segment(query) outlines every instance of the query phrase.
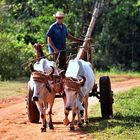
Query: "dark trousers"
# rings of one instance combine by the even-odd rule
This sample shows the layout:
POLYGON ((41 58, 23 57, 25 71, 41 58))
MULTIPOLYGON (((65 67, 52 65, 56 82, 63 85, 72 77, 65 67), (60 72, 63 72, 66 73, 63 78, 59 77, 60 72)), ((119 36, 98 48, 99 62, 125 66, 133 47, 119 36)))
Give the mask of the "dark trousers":
POLYGON ((57 59, 59 66, 60 69, 65 70, 66 70, 67 66, 66 61, 67 63, 67 56, 65 51, 61 51, 63 52, 60 52, 60 54, 54 54, 53 57, 53 61, 57 62, 56 61, 57 59))

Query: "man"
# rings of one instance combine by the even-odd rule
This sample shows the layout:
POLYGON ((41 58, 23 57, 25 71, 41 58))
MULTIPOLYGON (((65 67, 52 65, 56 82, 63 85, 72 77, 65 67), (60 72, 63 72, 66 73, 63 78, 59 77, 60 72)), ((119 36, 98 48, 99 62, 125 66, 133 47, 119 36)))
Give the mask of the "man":
POLYGON ((51 25, 49 30, 47 34, 47 39, 49 46, 48 45, 49 51, 50 53, 54 53, 53 59, 55 62, 58 56, 59 58, 59 65, 60 69, 62 69, 66 70, 66 62, 67 58, 66 55, 66 51, 64 51, 66 48, 66 38, 67 38, 80 43, 81 42, 83 42, 83 40, 73 37, 71 34, 70 35, 65 24, 63 24, 64 13, 59 11, 53 16, 56 18, 56 22, 51 25))

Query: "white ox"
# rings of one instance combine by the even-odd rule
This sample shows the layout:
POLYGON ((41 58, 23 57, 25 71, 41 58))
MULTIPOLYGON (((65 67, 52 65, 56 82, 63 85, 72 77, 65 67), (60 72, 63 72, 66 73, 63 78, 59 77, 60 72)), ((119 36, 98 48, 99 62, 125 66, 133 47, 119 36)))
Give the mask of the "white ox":
MULTIPOLYGON (((58 70, 56 67, 54 62, 52 61, 47 61, 49 60, 42 58, 44 59, 42 59, 34 64, 33 68, 32 69, 31 67, 32 71, 39 71, 43 73, 46 73, 46 82, 40 82, 34 79, 33 80, 33 75, 35 72, 32 72, 30 79, 30 82, 29 80, 28 85, 34 93, 33 94, 32 100, 34 100, 40 113, 42 124, 41 132, 46 132, 47 123, 46 120, 46 109, 49 116, 48 120, 49 128, 51 129, 55 128, 53 126, 52 119, 51 114, 52 116, 52 109, 55 97, 55 95, 61 88, 59 81, 56 80, 56 75, 58 75, 59 75, 58 70), (55 75, 49 74, 47 73, 51 73, 52 69, 51 65, 52 66, 54 67, 54 73, 55 75)), ((59 79, 60 81, 60 78, 59 79)))
POLYGON ((75 59, 74 60, 70 60, 68 66, 65 76, 64 85, 64 90, 66 95, 65 112, 64 110, 65 114, 64 125, 68 125, 69 123, 68 114, 69 116, 69 111, 72 110, 72 120, 70 124, 70 129, 73 130, 74 130, 74 120, 77 113, 78 115, 78 124, 80 127, 82 123, 81 118, 81 116, 80 111, 81 113, 84 109, 85 114, 84 115, 84 120, 87 124, 88 120, 88 98, 89 94, 92 90, 95 82, 94 74, 92 69, 92 65, 90 63, 83 60, 79 60, 75 59), (85 76, 84 80, 78 80, 85 76), (83 109, 82 103, 84 103, 84 107, 83 109))

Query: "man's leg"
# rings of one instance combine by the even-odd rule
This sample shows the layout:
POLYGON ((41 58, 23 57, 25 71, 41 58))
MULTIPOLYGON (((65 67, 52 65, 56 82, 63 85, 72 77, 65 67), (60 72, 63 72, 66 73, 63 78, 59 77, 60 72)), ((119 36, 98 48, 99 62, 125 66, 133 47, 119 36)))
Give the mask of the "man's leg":
POLYGON ((63 51, 60 53, 59 60, 59 68, 65 70, 66 70, 67 66, 66 64, 67 58, 66 53, 67 52, 63 51))

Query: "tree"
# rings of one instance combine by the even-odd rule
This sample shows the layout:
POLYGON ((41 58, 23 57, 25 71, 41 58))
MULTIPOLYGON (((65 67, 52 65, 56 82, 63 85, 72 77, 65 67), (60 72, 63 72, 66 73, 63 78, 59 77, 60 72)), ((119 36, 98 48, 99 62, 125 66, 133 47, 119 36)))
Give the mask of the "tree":
MULTIPOLYGON (((133 1, 129 1, 127 0, 125 1, 121 1, 113 10, 108 12, 104 17, 101 22, 100 25, 102 25, 102 30, 100 34, 96 36, 98 41, 98 43, 100 43, 102 47, 98 48, 98 51, 102 50, 103 51, 101 55, 104 57, 108 56, 108 63, 109 62, 111 62, 108 66, 115 65, 119 65, 125 69, 131 69, 138 70, 140 66, 139 55, 139 43, 140 43, 138 39, 139 37, 139 27, 140 25, 138 19, 139 21, 139 13, 140 13, 139 9, 140 5, 138 0, 133 1), (110 59, 113 62, 109 61, 110 59)), ((100 30, 98 29, 97 33, 100 30)), ((111 4, 116 4, 114 3, 113 3, 111 4)), ((98 28, 100 27, 99 25, 98 28)))

